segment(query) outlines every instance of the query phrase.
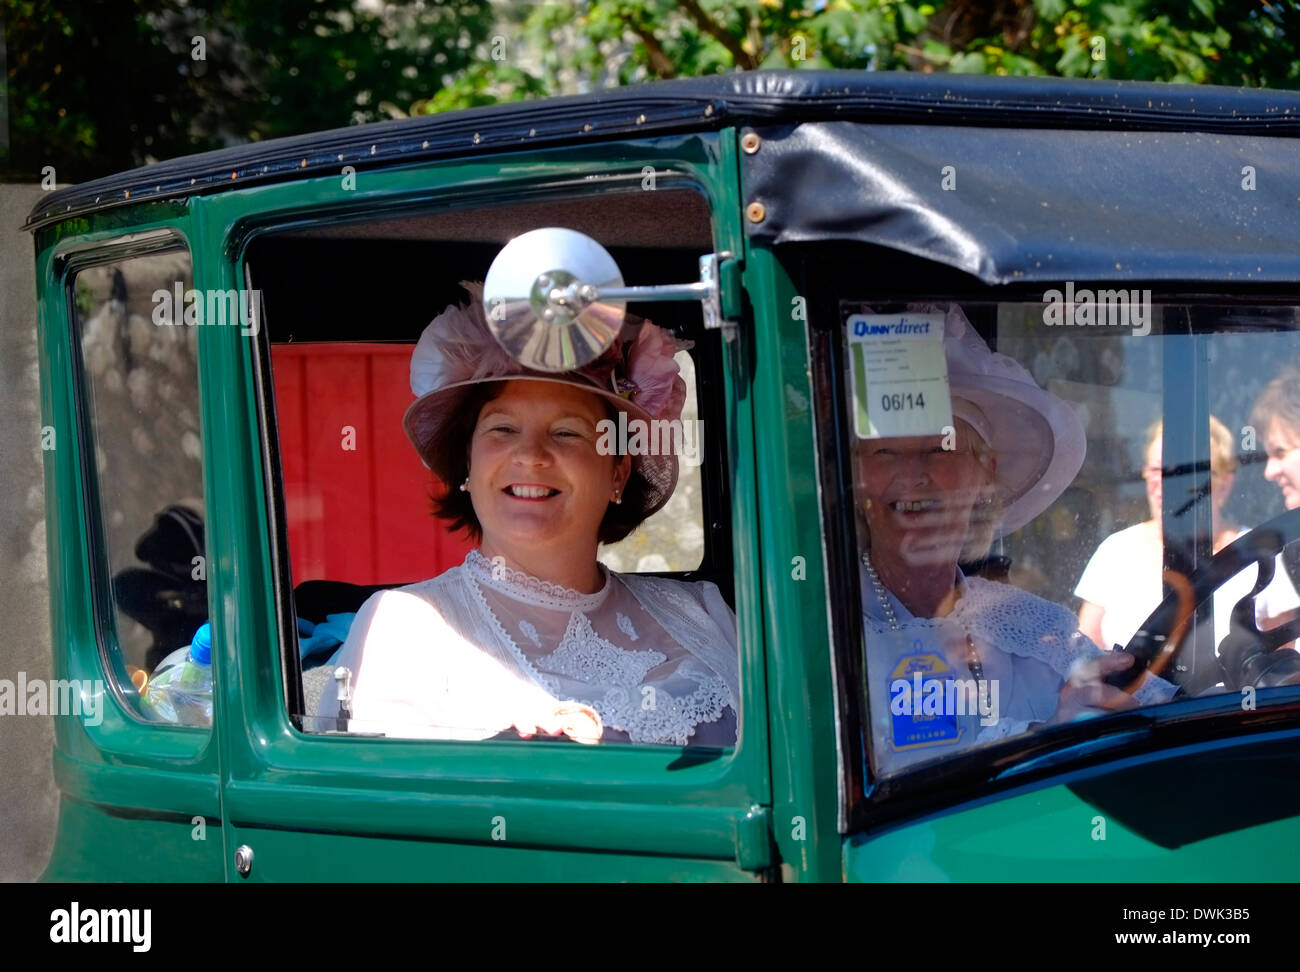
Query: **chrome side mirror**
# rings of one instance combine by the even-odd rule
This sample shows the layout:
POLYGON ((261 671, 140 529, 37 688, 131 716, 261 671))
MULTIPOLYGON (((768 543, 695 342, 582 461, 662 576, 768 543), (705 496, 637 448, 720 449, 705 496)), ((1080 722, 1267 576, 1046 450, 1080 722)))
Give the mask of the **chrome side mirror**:
POLYGON ((620 337, 628 300, 702 300, 705 305, 705 327, 722 326, 717 281, 718 253, 701 258, 701 281, 690 284, 627 288, 613 258, 595 239, 565 228, 545 228, 526 232, 510 241, 494 258, 484 282, 484 304, 489 329, 510 355, 531 370, 563 373, 595 360, 620 337))

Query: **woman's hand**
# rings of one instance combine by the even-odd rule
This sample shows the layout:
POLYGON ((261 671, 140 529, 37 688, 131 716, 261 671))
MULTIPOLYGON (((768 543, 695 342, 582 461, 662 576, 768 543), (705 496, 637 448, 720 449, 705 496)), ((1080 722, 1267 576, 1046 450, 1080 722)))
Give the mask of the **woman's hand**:
POLYGON ((579 743, 594 744, 599 742, 603 733, 602 720, 594 708, 577 702, 563 702, 550 711, 544 712, 530 720, 517 720, 512 727, 524 738, 529 738, 539 733, 553 736, 562 734, 579 743))
POLYGON ((1110 652, 1076 664, 1060 694, 1057 709, 1047 724, 1051 725, 1067 723, 1085 714, 1101 714, 1098 710, 1118 711, 1137 707, 1137 702, 1130 693, 1105 683, 1103 679, 1110 674, 1126 669, 1136 662, 1134 656, 1126 652, 1110 652))

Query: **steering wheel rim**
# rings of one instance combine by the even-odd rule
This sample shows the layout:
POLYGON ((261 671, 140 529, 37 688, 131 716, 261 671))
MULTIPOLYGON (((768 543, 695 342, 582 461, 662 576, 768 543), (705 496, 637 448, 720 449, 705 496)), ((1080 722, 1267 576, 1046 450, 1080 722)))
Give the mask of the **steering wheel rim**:
POLYGON ((1234 605, 1231 630, 1225 641, 1244 632, 1271 652, 1300 633, 1300 617, 1267 632, 1260 632, 1255 624, 1254 599, 1273 581, 1277 556, 1286 545, 1300 539, 1300 509, 1286 511, 1249 531, 1225 547, 1189 576, 1167 570, 1163 572, 1164 579, 1173 589, 1150 614, 1122 650, 1136 656, 1134 665, 1106 679, 1109 683, 1130 692, 1134 691, 1148 671, 1158 676, 1176 655, 1191 624, 1195 609, 1210 599, 1219 588, 1253 563, 1259 566, 1254 588, 1234 605))

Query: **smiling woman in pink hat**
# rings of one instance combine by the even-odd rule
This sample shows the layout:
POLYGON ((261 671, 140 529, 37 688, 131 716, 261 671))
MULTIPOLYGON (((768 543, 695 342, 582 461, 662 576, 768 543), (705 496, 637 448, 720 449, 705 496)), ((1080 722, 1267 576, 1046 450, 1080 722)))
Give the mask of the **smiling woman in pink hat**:
POLYGON ((629 423, 679 420, 687 391, 673 357, 680 345, 670 334, 646 322, 590 365, 561 375, 529 371, 506 354, 488 331, 478 284, 463 284, 473 297, 467 308, 450 306, 425 329, 411 359, 411 384, 417 398, 404 417, 405 430, 427 466, 451 489, 435 502, 435 514, 479 543, 462 564, 428 581, 378 593, 364 604, 335 663, 354 671, 351 729, 400 737, 482 739, 511 729, 525 736, 562 734, 577 741, 726 746, 736 742, 739 712, 735 620, 715 585, 613 573, 596 561, 598 544, 618 541, 667 502, 677 482, 677 456, 615 454, 602 432, 624 412, 629 423))
POLYGON ((877 773, 882 775, 965 748, 1099 712, 1167 700, 1176 691, 1170 683, 1146 674, 1132 695, 1104 683, 1103 676, 1130 666, 1132 656, 1104 654, 1081 633, 1070 610, 1003 583, 962 575, 958 561, 982 554, 990 539, 1022 527, 1049 507, 1081 469, 1085 449, 1084 429, 1070 405, 1044 391, 1015 359, 991 352, 955 304, 947 308, 908 308, 945 314, 943 343, 954 419, 950 435, 862 439, 856 444, 855 484, 862 544, 861 567, 869 707, 877 773), (963 682, 974 691, 955 706, 963 682))

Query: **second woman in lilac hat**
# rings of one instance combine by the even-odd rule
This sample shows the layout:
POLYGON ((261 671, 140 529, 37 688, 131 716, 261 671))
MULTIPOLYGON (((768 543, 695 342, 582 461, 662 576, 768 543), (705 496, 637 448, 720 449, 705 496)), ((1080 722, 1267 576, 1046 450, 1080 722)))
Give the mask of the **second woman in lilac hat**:
POLYGON ((1084 455, 1084 430, 1072 407, 1041 388, 1013 358, 991 352, 956 304, 946 308, 909 308, 944 313, 944 346, 953 416, 952 435, 860 439, 855 445, 854 474, 859 521, 868 702, 872 723, 873 757, 878 775, 1051 724, 1170 698, 1176 689, 1168 683, 1147 674, 1132 695, 1104 683, 1104 676, 1132 664, 1131 656, 1104 654, 1080 632, 1072 611, 1007 584, 963 575, 957 564, 994 536, 1015 530, 1049 507, 1079 471, 1084 455))

